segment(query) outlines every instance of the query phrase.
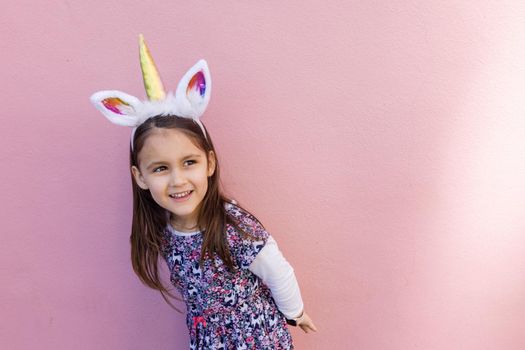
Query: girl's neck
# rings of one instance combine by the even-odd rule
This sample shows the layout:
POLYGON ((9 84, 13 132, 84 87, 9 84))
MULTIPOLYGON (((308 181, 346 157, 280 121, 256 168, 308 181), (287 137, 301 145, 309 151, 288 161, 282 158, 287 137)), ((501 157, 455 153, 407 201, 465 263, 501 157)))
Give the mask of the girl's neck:
POLYGON ((173 216, 174 215, 170 215, 170 223, 173 228, 178 231, 183 232, 191 233, 199 230, 198 225, 198 223, 193 223, 195 222, 189 223, 185 223, 181 224, 177 222, 173 216))

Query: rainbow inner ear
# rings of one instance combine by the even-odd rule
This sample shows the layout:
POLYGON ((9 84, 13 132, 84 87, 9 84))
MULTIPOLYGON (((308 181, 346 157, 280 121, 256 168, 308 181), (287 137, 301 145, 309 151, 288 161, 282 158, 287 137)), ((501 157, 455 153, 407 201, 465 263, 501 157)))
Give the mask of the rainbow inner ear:
POLYGON ((194 118, 199 118, 205 111, 209 101, 212 87, 212 83, 207 64, 205 60, 201 59, 187 71, 179 82, 177 86, 175 97, 179 114, 184 116, 194 118))
POLYGON ((201 70, 193 76, 189 82, 187 87, 186 94, 189 96, 193 95, 194 92, 196 92, 202 97, 204 96, 206 89, 206 83, 204 74, 201 70))
POLYGON ((104 106, 104 107, 113 112, 121 115, 125 115, 126 113, 124 112, 132 110, 132 107, 127 103, 118 98, 114 97, 111 98, 107 98, 102 100, 101 102, 104 106))

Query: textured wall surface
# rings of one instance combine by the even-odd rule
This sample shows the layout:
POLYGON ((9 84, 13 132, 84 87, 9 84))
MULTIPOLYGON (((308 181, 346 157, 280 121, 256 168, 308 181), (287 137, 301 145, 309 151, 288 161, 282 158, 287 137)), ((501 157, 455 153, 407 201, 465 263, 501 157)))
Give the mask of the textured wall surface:
POLYGON ((2 105, 0 135, 0 218, 2 223, 0 251, 0 349, 186 349, 188 339, 183 316, 172 310, 156 292, 142 285, 132 271, 129 256, 131 190, 127 159, 130 129, 111 124, 89 104, 88 97, 97 90, 116 89, 144 98, 138 59, 138 34, 143 32, 168 88, 174 89, 182 74, 202 56, 209 62, 214 85, 210 105, 203 119, 218 149, 225 190, 259 217, 295 269, 307 310, 320 330, 315 335, 292 329, 297 349, 428 350, 459 349, 466 350, 525 349, 525 291, 525 68, 525 2, 514 1, 157 1, 155 8, 143 1, 6 1, 0 14, 2 105))

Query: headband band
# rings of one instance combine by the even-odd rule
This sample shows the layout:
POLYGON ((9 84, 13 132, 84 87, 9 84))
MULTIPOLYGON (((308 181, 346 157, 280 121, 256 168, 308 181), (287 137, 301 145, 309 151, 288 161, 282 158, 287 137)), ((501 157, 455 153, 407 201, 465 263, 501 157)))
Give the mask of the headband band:
POLYGON ((131 145, 133 149, 133 141, 136 128, 145 122, 148 118, 159 115, 171 115, 191 119, 200 126, 204 136, 208 138, 200 118, 206 109, 209 102, 211 91, 211 76, 206 61, 202 59, 187 71, 179 82, 174 95, 171 91, 166 94, 159 74, 152 57, 141 33, 139 39, 140 60, 145 89, 148 96, 148 100, 141 101, 137 98, 120 91, 114 90, 99 91, 93 94, 90 99, 94 106, 112 123, 123 126, 133 127, 131 135, 131 145))

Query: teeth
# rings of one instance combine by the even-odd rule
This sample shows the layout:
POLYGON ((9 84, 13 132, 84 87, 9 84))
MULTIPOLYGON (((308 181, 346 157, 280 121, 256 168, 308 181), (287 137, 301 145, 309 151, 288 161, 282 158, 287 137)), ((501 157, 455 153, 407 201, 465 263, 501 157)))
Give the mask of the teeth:
POLYGON ((187 191, 185 192, 173 194, 170 195, 170 197, 176 198, 180 198, 185 196, 189 194, 192 191, 187 191))

